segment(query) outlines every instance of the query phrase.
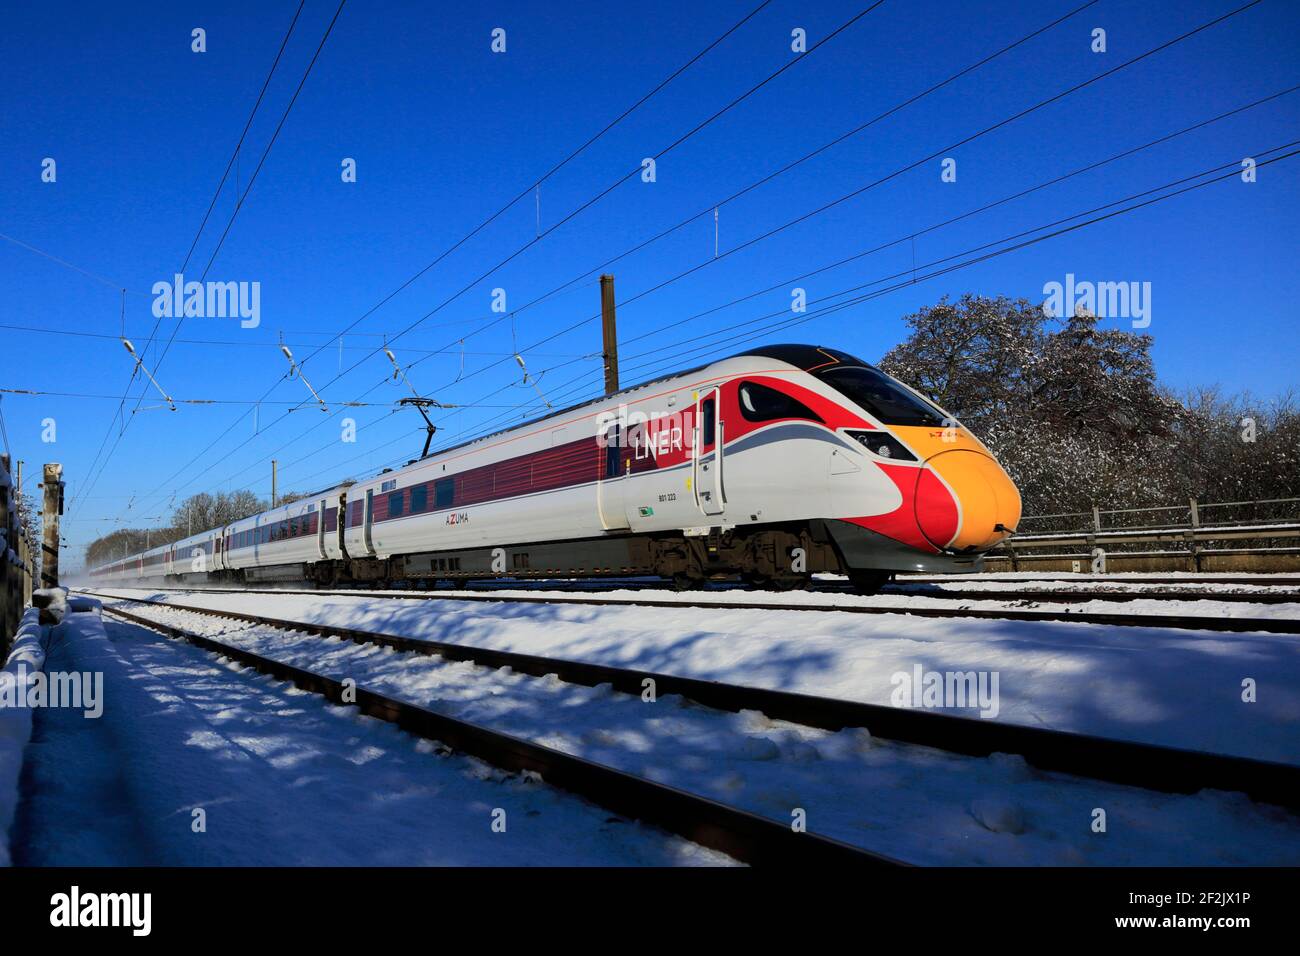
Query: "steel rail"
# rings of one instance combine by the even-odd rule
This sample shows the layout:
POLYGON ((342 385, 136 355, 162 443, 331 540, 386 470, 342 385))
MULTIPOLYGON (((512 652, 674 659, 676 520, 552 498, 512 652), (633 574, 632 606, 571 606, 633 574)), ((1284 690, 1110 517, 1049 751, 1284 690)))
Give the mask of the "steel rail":
MULTIPOLYGON (((1078 574, 1048 573, 1022 578, 983 578, 990 583, 1005 583, 1028 584, 1039 582, 1064 582, 1106 584, 1226 584, 1300 588, 1300 574, 1293 576, 1246 575, 1217 577, 1206 576, 1188 577, 1162 576, 1145 577, 1109 576, 1083 577, 1078 574)), ((919 574, 901 574, 894 583, 922 583, 926 584, 949 583, 963 583, 967 580, 980 580, 980 574, 956 576, 919 574)))
POLYGON ((390 722, 410 733, 476 757, 506 771, 538 773, 547 783, 585 798, 617 814, 637 819, 752 865, 890 867, 906 865, 901 861, 810 832, 796 832, 788 825, 694 794, 362 688, 207 637, 114 607, 104 607, 105 612, 204 649, 342 705, 354 706, 364 714, 390 722))
POLYGON ((617 691, 640 696, 650 680, 657 695, 678 694, 697 703, 726 711, 757 710, 771 718, 832 731, 865 726, 876 737, 973 756, 1002 752, 1019 754, 1037 769, 1173 793, 1194 793, 1206 788, 1243 792, 1256 801, 1279 805, 1300 813, 1300 766, 1026 726, 727 683, 334 626, 115 595, 95 595, 110 600, 120 600, 314 634, 496 668, 508 667, 537 678, 553 674, 563 681, 584 686, 610 685, 617 691))
MULTIPOLYGON (((915 606, 898 607, 856 604, 810 604, 769 601, 708 601, 690 597, 667 599, 636 596, 608 598, 586 594, 523 595, 482 591, 478 592, 413 592, 409 594, 383 593, 383 597, 461 602, 612 606, 737 610, 839 612, 852 614, 897 615, 950 619, 1002 620, 1033 622, 1063 622, 1132 627, 1146 627, 1238 633, 1300 634, 1300 619, 1280 618, 1241 618, 1179 614, 1135 615, 1094 611, 1048 610, 1021 608, 947 608, 915 606)), ((323 595, 337 592, 242 588, 183 588, 179 589, 202 593, 290 594, 297 593, 323 595)), ((364 597, 366 592, 341 592, 340 596, 364 597)), ((981 595, 980 600, 1016 600, 1012 598, 987 598, 981 595)), ((1051 599, 1034 597, 1045 604, 1051 599)), ((160 590, 178 590, 162 586, 160 590)))

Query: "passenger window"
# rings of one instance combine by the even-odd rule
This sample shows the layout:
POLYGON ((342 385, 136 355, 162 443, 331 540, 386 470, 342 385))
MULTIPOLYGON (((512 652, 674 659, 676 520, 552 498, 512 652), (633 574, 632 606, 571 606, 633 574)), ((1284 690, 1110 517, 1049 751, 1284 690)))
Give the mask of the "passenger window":
POLYGON ((389 494, 388 499, 388 510, 390 518, 401 517, 403 508, 403 497, 404 493, 400 490, 389 494))
POLYGON ((447 478, 436 481, 434 485, 435 501, 435 509, 444 509, 452 506, 454 498, 454 478, 447 478))
POLYGON ((792 397, 776 389, 753 382, 745 382, 740 385, 738 396, 741 413, 746 420, 753 422, 761 422, 791 418, 805 419, 820 422, 824 421, 805 405, 792 397))
POLYGON ((410 512, 414 514, 422 512, 426 509, 427 503, 427 486, 422 484, 411 488, 410 512))
POLYGON ((611 478, 618 477, 620 469, 621 428, 620 424, 612 424, 606 434, 606 449, 605 478, 611 478))

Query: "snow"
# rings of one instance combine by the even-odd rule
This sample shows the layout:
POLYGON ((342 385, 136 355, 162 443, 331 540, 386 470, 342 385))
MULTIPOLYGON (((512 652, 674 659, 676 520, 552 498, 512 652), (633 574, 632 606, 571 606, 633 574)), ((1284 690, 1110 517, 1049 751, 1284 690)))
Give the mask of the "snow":
MULTIPOLYGON (((173 601, 202 607, 229 608, 276 617, 666 673, 890 705, 894 674, 921 667, 938 671, 997 671, 1000 679, 1000 719, 1029 725, 1300 764, 1300 638, 1288 635, 1244 634, 1071 623, 929 618, 825 612, 545 604, 316 595, 213 594, 175 592, 173 601), (1258 683, 1258 702, 1243 703, 1241 682, 1249 677, 1258 683)), ((164 595, 170 592, 132 591, 132 597, 164 595)))
POLYGON ((1300 604, 1300 578, 1296 579, 1294 588, 1289 586, 1244 584, 1229 582, 1174 581, 1167 583, 1156 583, 1126 579, 1117 580, 1088 578, 1077 580, 1033 579, 1009 579, 975 580, 944 579, 932 581, 913 582, 909 579, 901 579, 892 587, 911 593, 934 593, 941 590, 995 596, 1000 592, 1011 591, 1019 592, 1032 591, 1049 595, 1053 592, 1084 592, 1161 595, 1182 593, 1219 595, 1226 594, 1257 595, 1270 598, 1276 595, 1291 596, 1300 604))
MULTIPOLYGON (((1191 796, 1169 795, 1035 771, 1018 756, 969 757, 877 739, 861 729, 830 733, 770 719, 754 711, 729 715, 669 695, 651 703, 603 687, 589 688, 477 665, 215 619, 169 608, 133 609, 242 647, 465 719, 786 821, 803 809, 810 830, 916 863, 1166 865, 1296 862, 1300 842, 1300 820, 1278 809, 1254 805, 1242 795, 1208 792, 1191 796), (1091 832, 1096 808, 1107 811, 1107 833, 1091 832)), ((288 617, 292 616, 445 640, 801 690, 871 697, 880 675, 902 668, 899 646, 877 659, 870 633, 900 626, 854 615, 532 605, 287 596, 187 595, 191 602, 288 617)), ((901 620, 916 630, 905 638, 908 666, 923 653, 929 667, 945 666, 931 643, 953 624, 901 620)), ((998 649, 1004 670, 1033 648, 1024 626, 1001 627, 1021 635, 998 649)), ((1029 701, 1019 685, 1009 705, 1022 717, 1055 703, 1051 693, 1029 701)), ((1151 709, 1115 689, 1108 698, 1124 716, 1151 709)), ((1055 626, 1055 654, 1082 646, 1070 626, 1055 626)), ((981 626, 980 641, 957 642, 944 653, 975 652, 1000 630, 981 626)), ((1044 672, 1083 682, 1075 690, 1097 683, 1073 667, 1049 664, 1044 672)), ((1222 648, 1213 655, 1218 662, 1233 655, 1222 648)))
POLYGON ((201 650, 137 627, 74 613, 75 628, 50 648, 50 670, 103 672, 106 699, 103 717, 91 721, 68 709, 37 710, 26 785, 14 833, 15 861, 35 865, 654 865, 733 863, 729 858, 607 812, 521 775, 506 774, 466 757, 437 755, 435 746, 358 712, 229 664, 201 650), (492 811, 506 810, 506 832, 491 832, 492 811), (206 832, 194 832, 195 808, 204 811, 206 832))
MULTIPOLYGON (((23 763, 23 754, 32 732, 32 709, 24 707, 0 705, 0 866, 9 866, 10 852, 7 838, 18 801, 18 785, 23 763)), ((39 610, 28 607, 22 618, 0 677, 0 700, 18 699, 20 693, 19 682, 24 681, 30 686, 35 674, 43 669, 45 657, 44 629, 39 622, 39 610)))
POLYGON ((64 618, 68 609, 67 591, 63 588, 57 587, 46 589, 38 589, 33 592, 32 599, 32 605, 40 610, 40 623, 45 624, 59 624, 64 618))

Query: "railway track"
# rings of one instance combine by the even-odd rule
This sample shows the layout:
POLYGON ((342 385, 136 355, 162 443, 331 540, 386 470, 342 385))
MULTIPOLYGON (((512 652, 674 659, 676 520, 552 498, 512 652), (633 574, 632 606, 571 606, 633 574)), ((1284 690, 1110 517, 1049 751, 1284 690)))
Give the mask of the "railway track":
POLYGON ((115 607, 104 606, 105 613, 186 642, 325 698, 336 704, 356 707, 360 712, 394 724, 415 735, 431 740, 510 772, 530 772, 540 775, 548 784, 583 797, 615 813, 647 823, 753 865, 776 866, 900 867, 902 861, 809 832, 797 832, 788 825, 716 801, 360 687, 349 685, 325 675, 264 656, 206 636, 115 607))
POLYGON ((1221 584, 1300 588, 1300 575, 1286 576, 1251 575, 1215 577, 1211 576, 1189 576, 1185 577, 1167 576, 1132 577, 1115 575, 1109 576, 1084 576, 1077 574, 1045 575, 1028 578, 1002 578, 965 575, 961 577, 937 575, 914 574, 901 574, 896 580, 900 582, 933 584, 940 583, 963 583, 972 579, 990 583, 1014 583, 1059 582, 1102 584, 1221 584))
MULTIPOLYGON (((1300 634, 1300 618, 1239 618, 1217 615, 1161 614, 1140 615, 1094 611, 1048 610, 1039 608, 931 607, 913 604, 905 607, 854 603, 817 604, 769 600, 709 600, 696 596, 711 593, 722 595, 735 592, 684 592, 673 598, 601 596, 589 590, 577 593, 503 594, 496 590, 443 592, 439 591, 382 592, 261 588, 163 588, 159 589, 194 593, 335 595, 353 597, 380 596, 393 599, 552 604, 746 610, 834 612, 883 615, 898 614, 932 618, 1086 623, 1116 626, 1149 627, 1240 633, 1300 634)), ((1010 595, 1005 592, 969 592, 970 596, 955 596, 951 593, 908 595, 945 600, 1062 603, 1053 592, 1010 595)), ((1110 600, 1110 596, 1084 595, 1088 592, 1077 592, 1077 600, 1110 600)))
MULTIPOLYGON (((1101 588, 1072 590, 1040 588, 999 589, 985 588, 967 589, 945 588, 936 583, 912 583, 902 580, 883 587, 879 594, 889 596, 925 597, 939 599, 966 600, 1040 601, 1046 603, 1082 603, 1094 600, 1124 602, 1136 600, 1187 601, 1209 600, 1226 602, 1263 604, 1300 603, 1300 579, 1290 585, 1299 590, 1277 590, 1266 592, 1189 591, 1167 590, 1129 591, 1101 588)), ((559 586, 529 582, 521 586, 525 589, 595 592, 628 589, 628 583, 616 585, 587 582, 579 584, 564 583, 559 586)), ((826 582, 815 582, 808 590, 813 593, 854 594, 850 586, 826 582)), ((495 591, 521 589, 520 584, 494 584, 470 586, 469 591, 491 593, 495 591)), ((669 583, 638 582, 631 586, 638 589, 666 591, 672 589, 669 583)), ((741 591, 749 593, 760 593, 747 588, 724 584, 717 588, 718 592, 741 591)), ((405 596, 397 592, 393 596, 405 596)))
MULTIPOLYGON (((944 588, 944 584, 966 583, 951 579, 924 581, 901 578, 881 588, 880 595, 963 600, 1041 601, 1047 603, 1081 603, 1093 600, 1124 602, 1136 600, 1176 601, 1215 601, 1264 604, 1300 603, 1300 578, 1268 585, 1269 591, 1237 592, 1228 591, 1156 590, 1134 591, 1114 589, 1115 584, 1145 584, 1149 582, 1096 581, 1101 587, 1072 590, 1028 587, 999 589, 991 588, 944 588)), ((569 592, 583 594, 627 590, 673 592, 670 582, 641 580, 619 581, 594 580, 578 582, 563 580, 554 582, 522 580, 509 582, 484 582, 471 584, 463 591, 473 594, 511 590, 569 592)), ((159 589, 199 591, 302 594, 381 595, 400 598, 455 595, 446 589, 375 590, 366 588, 328 589, 302 587, 280 588, 271 587, 253 588, 169 586, 162 584, 159 589)), ((812 586, 799 592, 855 595, 850 585, 815 580, 812 586)), ((700 589, 705 593, 770 593, 724 582, 715 582, 713 586, 700 589)), ((995 581, 990 583, 1021 583, 1017 581, 995 581)))
MULTIPOLYGON (((755 710, 767 716, 833 732, 852 727, 867 727, 873 736, 978 757, 999 753, 1016 753, 1037 769, 1171 793, 1194 793, 1206 788, 1243 792, 1256 801, 1279 805, 1300 813, 1300 766, 1201 752, 915 710, 689 678, 640 670, 510 652, 233 611, 197 607, 150 599, 84 592, 103 599, 155 606, 285 630, 319 635, 494 668, 509 668, 538 678, 553 674, 564 682, 592 687, 608 683, 616 691, 639 696, 649 679, 659 695, 676 694, 702 705, 733 712, 755 710)), ((178 629, 107 605, 104 610, 148 626, 182 632, 178 629)), ((193 642, 220 651, 229 646, 205 637, 193 642)), ((501 747, 495 744, 479 755, 491 762, 501 747)), ((258 655, 232 648, 260 668, 258 655)), ((601 804, 598 781, 596 792, 582 794, 601 804)), ((667 824, 664 828, 689 836, 667 824)))
POLYGON ((1300 592, 1141 591, 1125 591, 1098 589, 1064 590, 1042 589, 986 589, 966 590, 946 589, 923 585, 883 588, 882 594, 964 600, 1035 601, 1045 603, 1083 603, 1096 600, 1122 603, 1139 600, 1170 601, 1220 601, 1232 603, 1271 604, 1300 603, 1300 592))

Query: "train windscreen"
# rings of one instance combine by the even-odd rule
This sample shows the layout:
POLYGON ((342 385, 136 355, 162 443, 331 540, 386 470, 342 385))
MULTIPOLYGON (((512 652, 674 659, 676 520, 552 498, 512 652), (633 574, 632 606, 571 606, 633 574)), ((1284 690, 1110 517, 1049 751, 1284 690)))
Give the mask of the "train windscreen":
POLYGON ((904 426, 942 426, 945 418, 938 409, 914 394, 877 369, 863 365, 856 366, 836 365, 811 371, 814 375, 840 392, 884 424, 904 426))

